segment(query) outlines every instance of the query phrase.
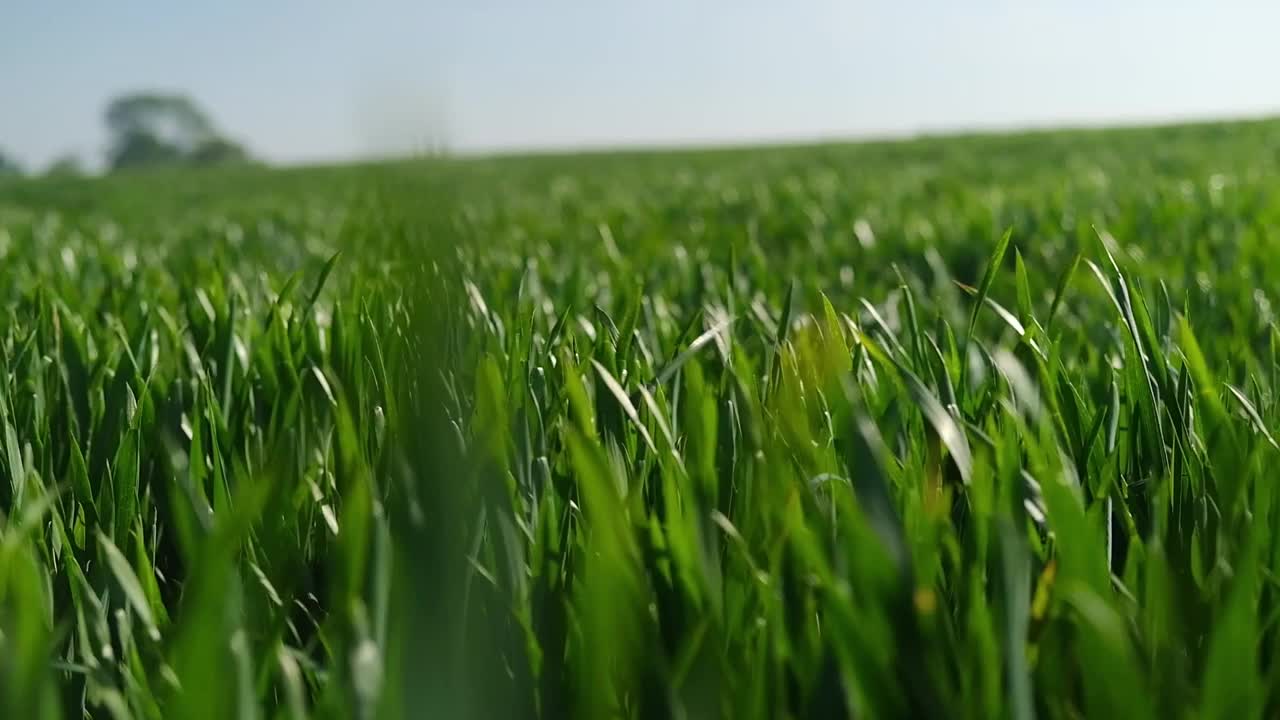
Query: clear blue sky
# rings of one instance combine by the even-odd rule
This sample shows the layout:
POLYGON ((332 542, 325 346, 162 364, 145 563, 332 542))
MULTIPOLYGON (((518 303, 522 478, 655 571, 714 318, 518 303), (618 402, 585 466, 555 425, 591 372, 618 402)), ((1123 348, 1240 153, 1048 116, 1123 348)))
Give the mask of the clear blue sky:
POLYGON ((110 96, 133 89, 181 89, 201 102, 224 130, 269 159, 288 163, 409 151, 437 135, 459 150, 480 150, 876 135, 938 129, 1093 123, 1279 112, 1280 4, 1239 0, 1106 1, 1100 0, 899 0, 644 0, 469 0, 292 0, 192 2, 145 0, 82 3, 0 0, 0 147, 35 167, 68 150, 95 162, 102 154, 101 110, 110 96))

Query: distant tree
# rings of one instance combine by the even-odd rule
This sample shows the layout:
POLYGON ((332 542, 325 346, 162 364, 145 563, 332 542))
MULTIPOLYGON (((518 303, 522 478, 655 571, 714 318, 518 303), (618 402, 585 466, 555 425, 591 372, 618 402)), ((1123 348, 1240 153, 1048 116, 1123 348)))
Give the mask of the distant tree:
POLYGON ((246 161, 250 157, 244 148, 220 136, 210 118, 190 99, 182 95, 159 93, 133 93, 113 99, 109 104, 103 117, 112 140, 108 154, 108 166, 112 171, 130 168, 184 164, 203 165, 246 161))
POLYGON ((23 174, 23 170, 16 160, 11 158, 0 150, 0 177, 11 176, 18 176, 23 174))
POLYGON ((77 177, 85 174, 83 165, 79 157, 72 153, 67 153, 55 159, 45 171, 45 176, 58 177, 77 177))
POLYGON ((115 171, 139 167, 171 165, 179 164, 183 156, 182 151, 174 145, 165 142, 154 135, 141 131, 131 131, 120 135, 113 144, 109 159, 110 170, 115 171))
POLYGON ((213 138, 202 143, 187 155, 187 159, 191 164, 204 166, 211 165, 242 164, 251 161, 250 155, 242 145, 225 138, 213 138))

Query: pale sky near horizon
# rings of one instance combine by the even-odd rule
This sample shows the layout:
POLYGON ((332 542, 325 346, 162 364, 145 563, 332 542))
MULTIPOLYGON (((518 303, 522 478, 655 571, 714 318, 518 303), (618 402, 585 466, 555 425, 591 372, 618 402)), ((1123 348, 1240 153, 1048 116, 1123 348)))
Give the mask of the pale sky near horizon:
POLYGON ((198 101, 224 131, 269 160, 290 163, 412 152, 437 137, 456 150, 477 151, 873 136, 932 130, 1152 121, 1280 113, 1280 44, 1273 39, 1280 24, 1280 4, 1235 0, 1035 1, 849 0, 650 0, 639 2, 544 0, 389 0, 172 3, 150 0, 70 4, 23 0, 0 0, 0 149, 35 169, 68 151, 96 164, 106 144, 100 113, 111 96, 130 90, 182 90, 198 101))

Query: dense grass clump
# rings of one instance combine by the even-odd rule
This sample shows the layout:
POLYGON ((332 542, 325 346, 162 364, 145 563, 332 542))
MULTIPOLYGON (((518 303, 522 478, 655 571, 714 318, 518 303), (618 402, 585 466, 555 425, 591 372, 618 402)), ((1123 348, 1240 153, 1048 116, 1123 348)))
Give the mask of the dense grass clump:
POLYGON ((779 718, 784 717, 1273 717, 1280 711, 1280 493, 1276 489, 1280 378, 1273 296, 1280 283, 1280 122, 925 140, 897 144, 435 161, 357 168, 246 170, 0 185, 0 717, 455 717, 779 718))

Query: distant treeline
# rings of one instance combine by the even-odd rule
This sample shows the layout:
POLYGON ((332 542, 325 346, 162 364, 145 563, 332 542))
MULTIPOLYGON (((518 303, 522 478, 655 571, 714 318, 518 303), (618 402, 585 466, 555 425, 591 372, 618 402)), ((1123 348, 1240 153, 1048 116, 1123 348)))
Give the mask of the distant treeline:
MULTIPOLYGON (((108 103, 103 116, 109 139, 105 157, 105 171, 112 172, 139 168, 232 165, 254 162, 252 156, 243 145, 225 136, 206 112, 191 99, 180 93, 138 92, 120 96, 108 103)), ((44 172, 49 175, 78 175, 84 172, 83 160, 74 154, 66 154, 54 160, 44 172)), ((25 174, 25 169, 17 161, 0 150, 0 177, 25 174)))

